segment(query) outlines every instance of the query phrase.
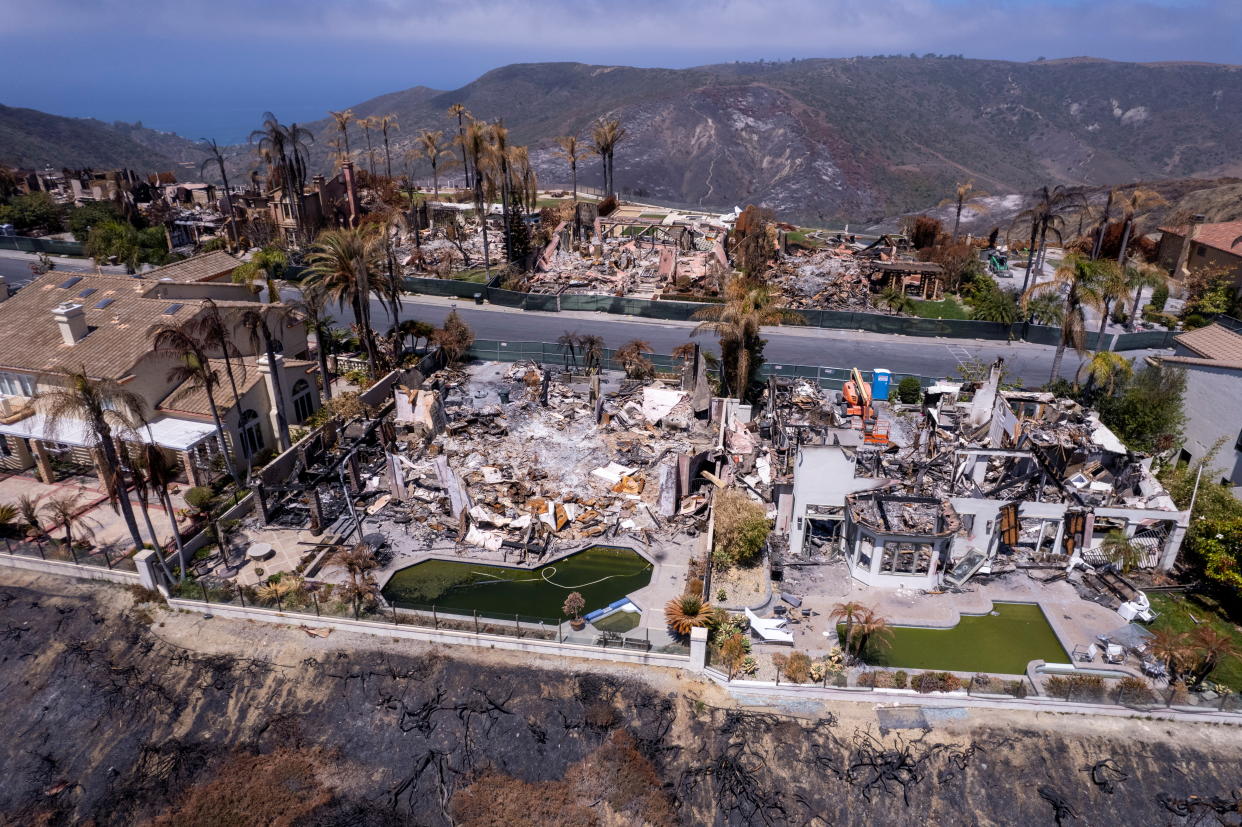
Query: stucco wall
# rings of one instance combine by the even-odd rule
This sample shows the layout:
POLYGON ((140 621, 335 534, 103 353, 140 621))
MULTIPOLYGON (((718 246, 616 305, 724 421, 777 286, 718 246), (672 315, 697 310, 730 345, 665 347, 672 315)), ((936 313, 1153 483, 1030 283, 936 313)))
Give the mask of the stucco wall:
POLYGON ((1186 420, 1184 450, 1189 453, 1192 461, 1197 461, 1207 453, 1218 439, 1225 439, 1210 467, 1220 470, 1220 475, 1213 478, 1212 482, 1220 482, 1220 476, 1227 477, 1234 486, 1242 485, 1242 454, 1234 448, 1242 428, 1242 371, 1203 366, 1182 365, 1186 370, 1187 387, 1185 397, 1186 420))

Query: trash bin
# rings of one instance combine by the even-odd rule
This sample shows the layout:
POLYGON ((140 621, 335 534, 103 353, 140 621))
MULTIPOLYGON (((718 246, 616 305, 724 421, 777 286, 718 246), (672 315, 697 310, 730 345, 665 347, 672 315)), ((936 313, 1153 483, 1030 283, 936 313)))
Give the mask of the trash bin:
POLYGON ((477 292, 473 294, 474 301, 476 305, 481 305, 484 303, 483 294, 477 292))
POLYGON ((510 390, 499 390, 498 394, 500 402, 502 405, 510 403, 510 390))

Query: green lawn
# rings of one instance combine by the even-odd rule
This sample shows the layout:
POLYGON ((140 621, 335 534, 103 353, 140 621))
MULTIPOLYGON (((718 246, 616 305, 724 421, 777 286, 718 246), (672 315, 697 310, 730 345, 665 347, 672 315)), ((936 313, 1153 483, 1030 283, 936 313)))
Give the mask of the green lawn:
POLYGON ((646 219, 657 220, 662 220, 666 218, 668 214, 658 213, 644 213, 640 214, 640 218, 646 219))
POLYGON ((952 319, 965 320, 970 319, 970 310, 956 298, 951 295, 940 302, 913 300, 914 307, 913 314, 923 318, 952 319))
POLYGON ((474 283, 484 284, 488 281, 487 271, 483 268, 475 268, 457 272, 450 274, 450 279, 474 283))
POLYGON ((814 230, 804 228, 800 228, 796 230, 787 232, 786 237, 787 243, 791 245, 799 245, 809 248, 814 248, 822 246, 820 241, 809 238, 809 233, 814 230))
MULTIPOLYGON (((1163 629, 1181 632, 1191 632, 1198 625, 1195 620, 1212 625, 1220 632, 1232 638, 1242 653, 1242 627, 1236 622, 1227 617, 1222 608, 1208 598, 1200 596, 1187 596, 1177 593, 1148 592, 1148 596, 1154 610, 1159 616, 1150 626, 1151 630, 1163 629)), ((1237 692, 1242 692, 1242 657, 1237 656, 1224 659, 1208 679, 1228 686, 1237 692)))

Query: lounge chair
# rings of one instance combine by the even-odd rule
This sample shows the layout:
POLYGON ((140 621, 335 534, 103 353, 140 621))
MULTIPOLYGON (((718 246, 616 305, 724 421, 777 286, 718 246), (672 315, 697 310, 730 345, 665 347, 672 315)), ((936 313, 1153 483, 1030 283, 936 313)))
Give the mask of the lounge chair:
POLYGON ((787 620, 780 618, 765 619, 759 617, 747 608, 745 612, 752 630, 765 642, 793 644, 794 640, 793 634, 785 630, 787 620))

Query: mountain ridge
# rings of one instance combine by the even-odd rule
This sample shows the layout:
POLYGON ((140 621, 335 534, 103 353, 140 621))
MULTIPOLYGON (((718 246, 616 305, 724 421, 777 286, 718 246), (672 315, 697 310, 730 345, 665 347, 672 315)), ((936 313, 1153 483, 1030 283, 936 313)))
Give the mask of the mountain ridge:
MULTIPOLYGON (((1126 63, 1084 56, 1022 63, 947 57, 855 57, 755 63, 730 63, 675 69, 560 62, 512 64, 495 68, 453 91, 416 86, 370 98, 351 107, 357 116, 396 113, 401 127, 392 135, 394 171, 405 168, 405 156, 419 129, 457 130, 445 110, 458 101, 483 120, 503 119, 515 144, 527 144, 543 185, 568 186, 568 169, 555 153, 553 138, 566 133, 586 137, 597 116, 620 117, 630 135, 616 150, 617 182, 630 195, 684 206, 729 207, 754 201, 797 221, 869 220, 931 205, 950 194, 955 182, 972 179, 987 192, 1027 192, 1044 184, 1107 185, 1159 178, 1211 178, 1242 173, 1242 67, 1194 62, 1126 63)), ((315 133, 311 164, 319 171, 330 171, 336 126, 326 112, 323 119, 300 124, 315 133)), ((258 164, 250 148, 240 144, 227 151, 240 177, 258 164)), ((598 185, 599 161, 589 157, 579 163, 579 183, 598 185)), ((365 166, 365 141, 357 127, 351 130, 351 148, 365 166)), ((7 161, 6 142, 0 131, 0 161, 7 161)))

